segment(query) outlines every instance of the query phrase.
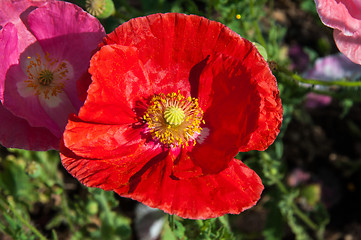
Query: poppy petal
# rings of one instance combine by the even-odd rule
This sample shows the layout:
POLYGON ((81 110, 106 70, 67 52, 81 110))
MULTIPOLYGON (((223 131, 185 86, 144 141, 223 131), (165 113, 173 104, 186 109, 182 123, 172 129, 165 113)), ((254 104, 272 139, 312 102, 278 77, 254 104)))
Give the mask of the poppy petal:
POLYGON ((205 173, 215 173, 222 170, 227 167, 228 163, 239 151, 244 149, 251 150, 263 150, 269 146, 274 140, 278 133, 282 118, 282 109, 278 95, 277 84, 266 63, 260 56, 251 42, 244 42, 244 50, 249 53, 242 60, 221 54, 211 56, 200 77, 199 100, 201 105, 205 112, 204 119, 206 124, 202 128, 206 131, 200 134, 198 143, 190 154, 205 173), (272 97, 276 96, 276 99, 270 98, 273 102, 269 103, 267 97, 271 94, 272 97), (268 116, 274 115, 278 117, 269 119, 265 118, 264 113, 268 116), (267 92, 262 88, 267 87, 267 92), (267 111, 263 110, 267 107, 267 111), (273 90, 275 95, 271 91, 273 90))
POLYGON ((141 95, 148 97, 152 92, 152 88, 143 66, 138 57, 138 53, 136 48, 113 45, 109 45, 101 48, 93 57, 91 61, 91 65, 89 71, 92 75, 93 82, 88 89, 88 97, 84 105, 81 109, 79 115, 84 121, 112 124, 131 123, 135 122, 137 117, 134 111, 137 100, 141 101, 141 95))
POLYGON ((18 40, 17 31, 13 23, 7 23, 0 31, 0 61, 2 65, 0 69, 0 99, 2 102, 3 98, 3 94, 4 88, 5 83, 6 71, 11 65, 16 63, 18 61, 17 56, 18 58, 18 40))
POLYGON ((338 0, 340 1, 332 0, 315 0, 316 4, 317 11, 323 23, 327 26, 334 28, 334 38, 337 46, 342 53, 346 55, 349 59, 358 64, 361 64, 361 47, 359 43, 361 40, 361 20, 360 22, 361 14, 360 1, 338 0))
POLYGON ((39 127, 33 127, 24 119, 18 117, 14 115, 0 104, 0 120, 1 124, 0 133, 0 144, 8 148, 19 148, 30 149, 36 151, 44 151, 52 149, 58 149, 59 141, 58 137, 52 134, 47 128, 39 127))
POLYGON ((125 124, 119 125, 109 125, 88 123, 83 121, 74 115, 71 115, 65 132, 63 136, 63 140, 66 146, 72 150, 72 152, 78 156, 85 158, 114 158, 114 156, 121 158, 132 154, 142 149, 142 148, 145 143, 145 139, 140 138, 141 134, 141 128, 134 128, 130 125, 125 124), (89 129, 93 129, 90 132, 89 129))
POLYGON ((97 187, 106 190, 112 190, 125 185, 129 185, 129 179, 135 174, 141 170, 143 166, 147 164, 147 162, 151 162, 151 159, 156 159, 158 162, 167 156, 161 153, 161 149, 156 148, 152 145, 143 144, 133 152, 126 156, 120 156, 114 155, 113 157, 109 156, 106 158, 103 157, 99 159, 95 158, 85 158, 77 155, 64 145, 64 141, 62 141, 60 145, 60 154, 62 161, 62 163, 66 170, 76 178, 83 184, 89 187, 97 187))
MULTIPOLYGON (((99 52, 94 55, 91 61, 90 71, 93 81, 89 87, 87 100, 79 113, 79 117, 72 116, 66 129, 60 151, 64 167, 75 177, 87 186, 113 190, 122 196, 132 198, 148 205, 185 218, 202 219, 220 216, 229 213, 237 214, 254 205, 260 197, 263 186, 257 174, 240 161, 233 158, 241 150, 263 150, 271 144, 278 133, 282 118, 282 107, 278 94, 277 83, 267 64, 252 44, 221 24, 198 16, 173 13, 159 14, 133 19, 119 27, 105 38, 99 52), (199 107, 204 111, 204 121, 198 129, 199 118, 194 123, 197 131, 186 132, 188 137, 196 139, 196 145, 186 146, 173 145, 172 135, 162 129, 175 127, 171 130, 185 130, 186 125, 179 125, 156 120, 164 118, 165 107, 161 103, 151 102, 153 95, 173 93, 177 96, 178 89, 182 95, 177 99, 161 98, 162 102, 176 105, 184 96, 198 98, 199 107), (140 109, 154 111, 154 119, 141 118, 140 109), (165 144, 156 138, 161 134, 170 141, 165 144)), ((197 100, 191 99, 198 108, 197 100)))
POLYGON ((97 19, 80 8, 77 5, 62 1, 48 2, 45 7, 37 8, 29 14, 28 20, 30 29, 42 47, 43 51, 51 56, 59 59, 68 61, 74 70, 72 81, 68 81, 64 89, 70 101, 77 110, 83 105, 78 96, 76 84, 78 79, 82 77, 83 73, 89 68, 89 60, 104 36, 105 32, 103 27, 97 19))
POLYGON ((199 16, 174 13, 167 14, 154 14, 149 16, 132 19, 118 27, 115 31, 107 35, 103 44, 113 44, 136 47, 139 52, 139 57, 148 73, 148 76, 160 91, 166 93, 181 91, 191 92, 192 97, 197 97, 199 71, 189 74, 195 65, 200 63, 206 59, 210 54, 221 53, 241 59, 248 53, 244 49, 243 38, 222 24, 199 16))
POLYGON ((13 113, 14 115, 27 120, 31 126, 36 127, 45 127, 56 136, 60 138, 62 134, 62 131, 53 119, 47 114, 39 100, 38 96, 34 92, 26 83, 27 77, 19 65, 13 65, 8 69, 6 77, 4 96, 4 101, 3 106, 13 113))
POLYGON ((263 190, 263 186, 260 179, 256 173, 245 165, 240 161, 235 159, 230 162, 229 167, 217 174, 185 179, 177 179, 171 177, 171 163, 172 159, 166 157, 166 161, 161 161, 155 162, 150 166, 145 166, 138 172, 131 177, 129 184, 115 190, 119 195, 137 200, 151 207, 158 208, 170 214, 175 214, 183 218, 202 219, 217 217, 226 214, 238 214, 256 204, 263 190))

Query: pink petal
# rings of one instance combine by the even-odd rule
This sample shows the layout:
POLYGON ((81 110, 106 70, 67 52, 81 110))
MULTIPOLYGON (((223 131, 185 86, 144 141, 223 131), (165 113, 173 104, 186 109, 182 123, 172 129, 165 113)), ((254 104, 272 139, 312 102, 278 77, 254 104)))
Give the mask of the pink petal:
POLYGON ((28 122, 21 118, 15 116, 7 110, 0 104, 0 120, 1 124, 0 131, 0 144, 6 147, 11 148, 18 148, 37 151, 43 151, 53 149, 58 149, 59 139, 51 133, 48 129, 39 127, 34 127, 30 126, 28 122))
POLYGON ((13 23, 9 23, 4 26, 4 28, 0 30, 0 60, 1 64, 0 73, 0 100, 3 101, 3 92, 4 90, 6 73, 8 69, 11 65, 16 63, 18 60, 18 40, 17 31, 13 23))
POLYGON ((352 61, 358 64, 361 64, 361 28, 360 30, 356 32, 351 36, 346 35, 345 33, 335 29, 334 32, 334 38, 337 46, 340 51, 344 54, 352 61))
POLYGON ((76 81, 86 72, 89 67, 89 60, 99 44, 105 35, 104 28, 97 19, 81 9, 81 8, 71 3, 60 1, 56 1, 45 5, 31 12, 28 19, 30 28, 42 47, 44 52, 60 59, 69 61, 74 69, 74 77, 66 86, 65 90, 70 100, 78 110, 83 103, 79 100, 76 85, 76 81))
POLYGON ((360 1, 344 0, 315 0, 318 13, 323 23, 328 26, 335 29, 334 34, 335 41, 340 51, 343 53, 355 63, 361 64, 361 49, 360 45, 361 39, 361 14, 360 1))
MULTIPOLYGON (((43 127, 47 128, 56 136, 60 138, 64 129, 59 129, 59 127, 54 120, 50 118, 48 114, 44 111, 43 107, 39 101, 38 96, 31 92, 28 96, 21 96, 22 92, 19 90, 19 86, 23 84, 27 77, 20 67, 19 65, 13 65, 8 71, 5 81, 4 101, 3 103, 4 107, 11 111, 15 115, 19 117, 27 120, 31 126, 36 127, 43 127)), ((59 113, 57 114, 64 114, 63 109, 58 109, 59 113)), ((65 112, 66 116, 69 114, 65 112)))
MULTIPOLYGON (((36 41, 34 37, 27 27, 27 17, 31 11, 45 4, 46 0, 26 0, 16 1, 2 0, 0 3, 0 27, 10 22, 14 24, 18 32, 19 39, 21 39, 18 44, 18 48, 19 54, 30 44, 36 41)), ((49 0, 47 1, 53 1, 49 0)))

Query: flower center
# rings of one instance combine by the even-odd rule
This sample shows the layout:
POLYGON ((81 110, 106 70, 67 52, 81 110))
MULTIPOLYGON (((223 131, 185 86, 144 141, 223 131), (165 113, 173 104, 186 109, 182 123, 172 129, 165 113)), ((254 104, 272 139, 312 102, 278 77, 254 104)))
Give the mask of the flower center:
POLYGON ((148 127, 153 137, 169 147, 174 147, 184 145, 188 146, 191 143, 196 144, 195 138, 199 135, 202 130, 199 124, 204 123, 203 119, 203 113, 198 104, 198 99, 189 97, 185 98, 182 94, 173 92, 166 95, 164 94, 154 95, 150 102, 149 106, 143 117, 144 120, 148 123, 148 127))
POLYGON ((39 73, 38 79, 38 83, 44 86, 48 86, 52 82, 54 78, 54 73, 47 69, 44 70, 39 73))
POLYGON ((27 74, 27 80, 25 80, 26 86, 33 89, 35 94, 43 97, 47 99, 58 94, 62 92, 65 86, 65 81, 69 80, 72 71, 67 61, 60 61, 57 59, 51 58, 48 53, 44 56, 40 56, 39 54, 36 54, 36 57, 28 57, 29 60, 27 66, 26 70, 27 74))

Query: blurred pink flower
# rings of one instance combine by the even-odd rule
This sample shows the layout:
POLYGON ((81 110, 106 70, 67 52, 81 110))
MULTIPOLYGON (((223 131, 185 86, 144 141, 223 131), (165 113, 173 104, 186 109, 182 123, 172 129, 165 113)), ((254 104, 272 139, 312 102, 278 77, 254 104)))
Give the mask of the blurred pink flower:
POLYGON ((315 79, 326 81, 333 81, 337 80, 346 79, 350 81, 355 81, 361 77, 361 66, 350 61, 346 56, 341 53, 337 53, 339 54, 330 55, 322 58, 318 58, 315 62, 314 67, 306 72, 305 77, 315 79))
POLYGON ((70 113, 77 113, 83 102, 83 98, 89 82, 87 70, 89 66, 90 58, 105 35, 104 29, 98 20, 75 5, 67 2, 57 1, 6 0, 0 2, 0 99, 2 103, 0 107, 0 143, 6 147, 13 147, 34 150, 40 150, 57 149, 59 141, 62 135, 70 113))
MULTIPOLYGON (((313 68, 307 71, 304 75, 304 77, 314 79, 325 81, 333 81, 343 79, 350 81, 358 80, 361 76, 361 66, 349 60, 346 56, 340 53, 334 55, 330 55, 323 58, 318 58, 315 63, 313 68)), ((308 108, 316 108, 326 106, 330 104, 332 100, 331 96, 327 96, 314 93, 310 92, 306 97, 305 106, 308 108)), ((315 86, 316 89, 323 88, 320 86, 315 86)))
POLYGON ((350 59, 357 64, 361 64, 361 0, 315 0, 316 5, 318 13, 322 21, 325 25, 330 27, 334 29, 334 37, 336 44, 340 51, 346 55, 350 59))
POLYGON ((318 94, 311 92, 307 94, 305 102, 305 107, 311 109, 327 106, 332 102, 332 98, 329 96, 318 94))

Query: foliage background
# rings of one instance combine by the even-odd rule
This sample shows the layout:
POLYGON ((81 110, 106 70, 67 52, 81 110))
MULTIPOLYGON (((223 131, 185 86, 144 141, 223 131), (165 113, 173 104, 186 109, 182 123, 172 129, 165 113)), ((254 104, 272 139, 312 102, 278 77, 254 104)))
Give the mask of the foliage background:
MULTIPOLYGON (((0 147, 0 239, 149 239, 149 226, 160 226, 160 235, 156 239, 265 239, 269 240, 284 239, 361 239, 361 198, 360 194, 361 180, 361 99, 360 84, 352 87, 347 79, 340 79, 341 84, 325 83, 302 78, 304 71, 311 67, 316 59, 337 52, 332 36, 332 30, 324 26, 319 20, 313 0, 151 0, 114 0, 116 12, 112 16, 100 20, 108 33, 124 22, 132 18, 158 12, 178 12, 200 15, 223 23, 242 36, 263 46, 280 88, 280 94, 284 108, 284 120, 279 137, 267 151, 242 153, 237 156, 261 176, 265 186, 260 202, 254 207, 239 215, 233 215, 202 221, 186 220, 176 217, 169 217, 159 211, 146 209, 136 202, 99 189, 85 188, 67 173, 62 166, 57 152, 33 152, 0 147), (332 104, 317 108, 306 108, 305 102, 310 91, 332 96, 332 104), (301 50, 294 55, 291 50, 295 48, 301 50), (319 85, 325 85, 320 91, 319 85)), ((85 1, 74 0, 73 3, 85 8, 85 1)))

